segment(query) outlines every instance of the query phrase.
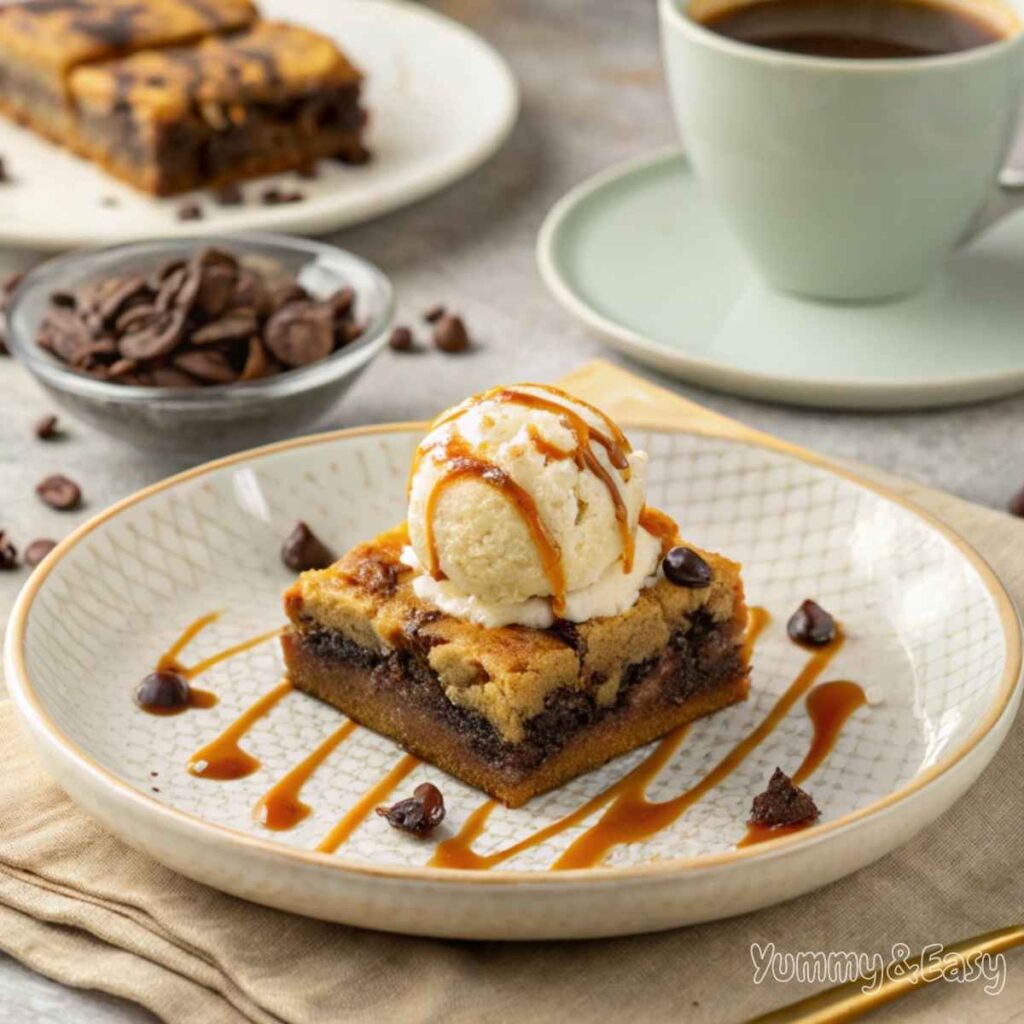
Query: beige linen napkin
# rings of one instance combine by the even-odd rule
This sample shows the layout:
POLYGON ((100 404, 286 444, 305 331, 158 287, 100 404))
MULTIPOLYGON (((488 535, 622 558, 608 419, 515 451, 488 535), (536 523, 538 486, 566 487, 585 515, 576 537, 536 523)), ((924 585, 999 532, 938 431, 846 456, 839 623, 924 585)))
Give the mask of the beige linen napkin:
MULTIPOLYGON (((898 942, 915 951, 931 943, 949 942, 1024 919, 1024 737, 1018 724, 982 779, 944 818, 903 848, 867 869, 798 900, 737 919, 636 938, 566 943, 473 943, 407 938, 331 925, 248 904, 183 878, 119 843, 78 810, 45 775, 19 735, 9 706, 0 704, 0 948, 44 974, 70 985, 100 989, 141 1003, 167 1021, 201 1024, 256 1022, 509 1021, 682 1021, 737 1022, 810 993, 816 986, 765 980, 755 985, 751 943, 772 944, 781 952, 838 951, 888 955, 898 942)), ((943 519, 975 545, 1000 574, 1019 604, 1024 597, 1024 523, 907 482, 882 480, 943 519)), ((937 983, 875 1015, 878 1021, 1018 1021, 1024 1005, 1024 957, 1009 953, 1005 986, 999 995, 986 995, 981 984, 937 983)))

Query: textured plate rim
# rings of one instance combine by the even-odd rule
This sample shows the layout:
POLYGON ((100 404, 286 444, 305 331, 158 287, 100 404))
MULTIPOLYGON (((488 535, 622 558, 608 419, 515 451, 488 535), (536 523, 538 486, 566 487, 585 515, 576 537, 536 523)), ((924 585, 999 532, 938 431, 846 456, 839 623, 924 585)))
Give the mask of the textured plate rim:
MULTIPOLYGON (((320 236, 373 220, 430 196, 455 183, 483 165, 505 143, 517 122, 521 103, 518 82, 507 60, 488 40, 460 22, 440 12, 406 0, 375 0, 373 6, 378 9, 391 8, 401 17, 412 16, 435 22, 441 28, 459 36, 491 62, 496 90, 500 88, 500 101, 492 124, 460 156, 404 185, 394 186, 382 197, 378 195, 353 208, 322 210, 315 201, 305 210, 297 206, 263 210, 259 223, 235 226, 217 221, 210 222, 211 233, 272 232, 320 236)), ((27 224, 22 228, 0 228, 0 244, 43 251, 56 251, 94 245, 109 245, 143 240, 151 235, 125 231, 63 233, 59 227, 27 224)), ((172 238, 180 234, 203 234, 202 225, 169 221, 161 231, 161 237, 172 238)), ((67 155, 75 155, 57 144, 47 142, 67 155)))
POLYGON ((66 537, 35 570, 18 595, 5 636, 4 667, 13 702, 37 741, 47 740, 95 784, 112 790, 162 831, 174 825, 197 838, 239 844, 252 851, 290 862, 366 877, 447 884, 466 883, 481 885, 588 885, 657 878, 777 858, 815 845, 871 817, 889 810, 939 780, 978 747, 1020 695, 1022 660, 1022 626, 1015 605, 992 568, 967 541, 936 517, 879 484, 780 439, 759 435, 740 439, 724 437, 711 429, 690 430, 644 422, 644 428, 698 434, 771 450, 839 476, 907 510, 949 542, 972 566, 995 604, 1005 640, 1005 664, 993 702, 964 741, 956 749, 897 790, 831 822, 763 844, 695 857, 666 859, 633 866, 573 869, 558 872, 517 870, 482 871, 424 866, 378 866, 312 850, 298 849, 231 828, 159 802, 104 768, 55 725, 34 691, 25 662, 25 634, 33 600, 56 565, 98 527, 147 498, 222 469, 286 451, 374 435, 425 431, 428 423, 406 422, 357 427, 285 440, 210 461, 142 489, 97 514, 66 537))
POLYGON ((555 254, 556 243, 573 213, 595 194, 620 180, 679 158, 689 165, 689 161, 681 147, 673 145, 635 156, 611 165, 580 182, 558 200, 548 211, 538 234, 534 253, 540 275, 551 294, 569 313, 600 334, 618 350, 683 379, 715 389, 762 398, 819 406, 831 402, 843 408, 907 408, 958 404, 1006 396, 1024 388, 1024 368, 969 376, 905 378, 899 381, 852 377, 841 380, 826 377, 778 376, 762 371, 746 370, 658 342, 603 315, 585 301, 560 269, 555 254))

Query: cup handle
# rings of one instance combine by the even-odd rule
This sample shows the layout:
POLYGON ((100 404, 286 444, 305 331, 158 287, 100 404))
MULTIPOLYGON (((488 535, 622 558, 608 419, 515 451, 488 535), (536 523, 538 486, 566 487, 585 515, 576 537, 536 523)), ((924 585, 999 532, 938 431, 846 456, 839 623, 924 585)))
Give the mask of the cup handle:
POLYGON ((968 245, 998 222, 1011 213, 1024 206, 1024 170, 1015 168, 1006 168, 1000 173, 999 178, 988 199, 974 220, 960 240, 960 246, 968 245))

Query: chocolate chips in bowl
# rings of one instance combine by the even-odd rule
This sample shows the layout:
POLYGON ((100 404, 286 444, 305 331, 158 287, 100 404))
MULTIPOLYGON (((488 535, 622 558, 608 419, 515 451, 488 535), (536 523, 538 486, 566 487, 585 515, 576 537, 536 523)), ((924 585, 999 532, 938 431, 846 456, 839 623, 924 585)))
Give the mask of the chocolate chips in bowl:
POLYGON ((307 432, 324 418, 366 365, 387 342, 386 331, 392 308, 391 284, 375 266, 334 246, 287 236, 244 236, 159 240, 73 253, 37 267, 19 284, 7 317, 12 351, 70 413, 132 444, 186 455, 209 456, 307 432))

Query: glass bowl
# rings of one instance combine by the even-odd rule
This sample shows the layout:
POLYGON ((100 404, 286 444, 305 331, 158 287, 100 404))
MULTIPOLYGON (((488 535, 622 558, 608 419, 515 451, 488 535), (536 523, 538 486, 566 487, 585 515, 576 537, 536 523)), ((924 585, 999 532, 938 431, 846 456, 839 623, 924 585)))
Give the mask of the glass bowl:
POLYGON ((8 343, 12 353, 68 413, 102 431, 137 446, 180 454, 211 456, 307 432, 324 417, 386 343, 386 332, 393 313, 393 289, 387 277, 375 266, 353 254, 328 244, 287 236, 242 234, 152 240, 75 252, 44 263, 27 274, 14 293, 8 312, 8 343), (90 280, 110 274, 146 271, 203 246, 223 248, 249 259, 271 260, 293 274, 313 296, 323 299, 347 284, 356 291, 355 321, 365 326, 359 339, 320 361, 267 378, 191 389, 121 385, 98 380, 76 371, 37 345, 35 338, 54 291, 72 291, 90 280))

